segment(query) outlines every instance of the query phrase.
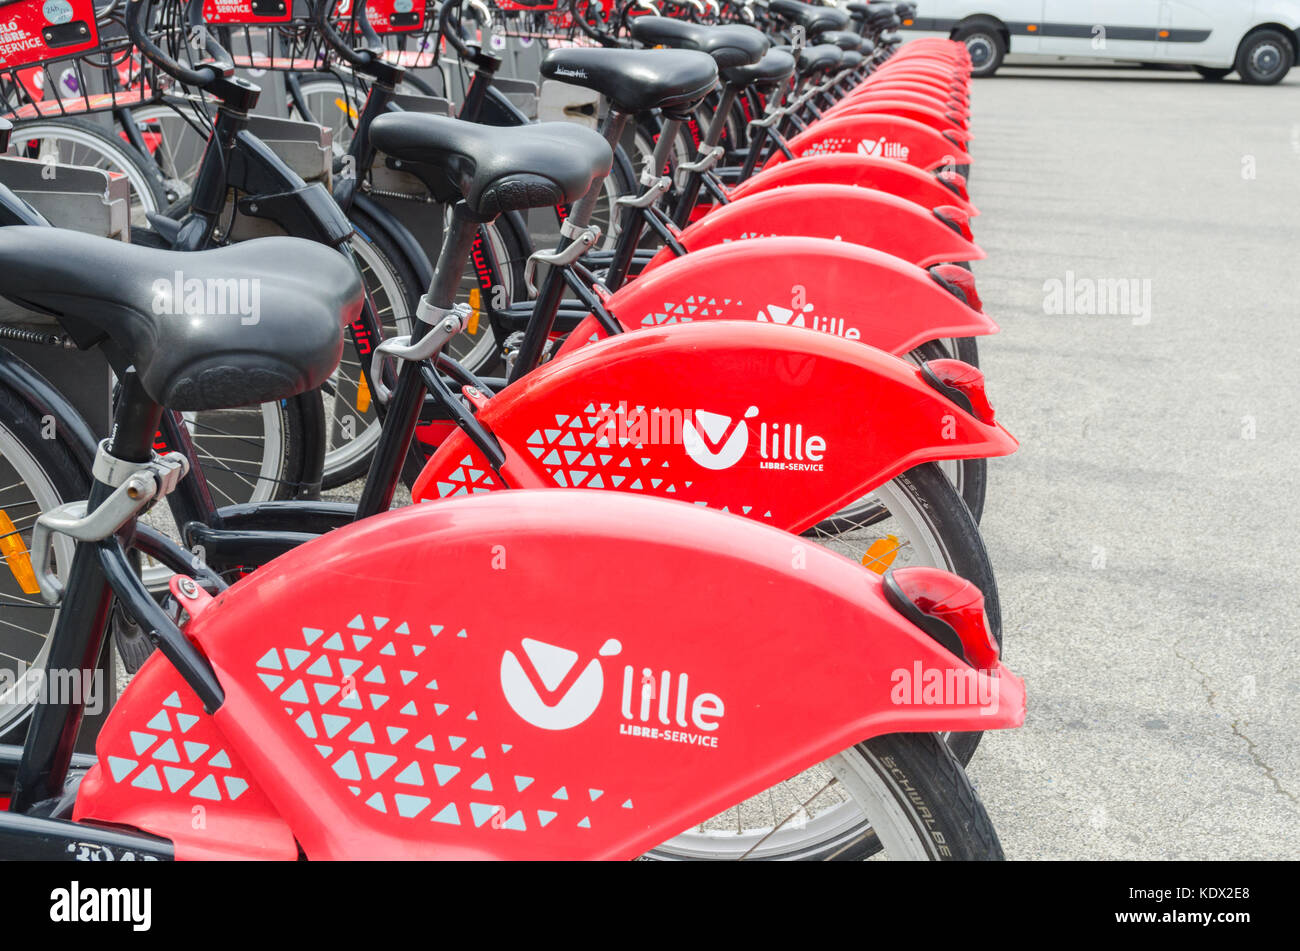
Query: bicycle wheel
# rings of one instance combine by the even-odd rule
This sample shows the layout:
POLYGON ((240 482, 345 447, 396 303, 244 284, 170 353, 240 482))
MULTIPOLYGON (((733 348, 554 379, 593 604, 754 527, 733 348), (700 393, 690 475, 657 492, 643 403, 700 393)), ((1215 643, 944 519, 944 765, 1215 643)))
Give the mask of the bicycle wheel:
MULTIPOLYGON (((315 464, 309 457, 312 446, 320 447, 324 439, 324 413, 320 391, 311 391, 286 400, 232 409, 181 414, 193 442, 196 459, 206 479, 215 506, 288 499, 300 496, 315 464)), ((141 521, 178 541, 181 533, 167 505, 157 505, 141 516, 141 521)), ((172 572, 161 565, 146 559, 141 577, 152 590, 165 589, 172 572)))
MULTIPOLYGON (((803 535, 881 574, 890 567, 921 566, 939 567, 971 580, 984 592, 987 617, 996 637, 1001 640, 1000 608, 991 564, 975 523, 951 484, 934 463, 912 469, 868 495, 857 518, 828 532, 819 524, 803 535)), ((832 764, 821 764, 752 798, 678 836, 651 853, 652 858, 863 858, 880 848, 868 819, 844 790, 834 791, 832 764)), ((969 763, 983 734, 962 732, 948 734, 947 741, 959 764, 969 763)))
MULTIPOLYGON (((470 305, 472 313, 467 328, 450 341, 446 352, 474 373, 485 373, 498 361, 501 345, 485 312, 488 304, 513 301, 522 289, 522 266, 529 253, 512 220, 505 216, 481 227, 485 254, 495 260, 499 283, 496 287, 483 287, 473 269, 466 270, 456 300, 470 305)), ((349 338, 338 370, 325 387, 327 442, 323 488, 335 489, 365 475, 381 430, 371 394, 363 382, 360 360, 349 338)), ((358 230, 351 243, 385 337, 408 332, 412 313, 425 289, 420 287, 413 265, 373 218, 355 207, 348 216, 358 230)))
MULTIPOLYGON (((338 368, 322 389, 326 418, 326 447, 322 485, 326 489, 338 488, 364 475, 379 438, 380 426, 372 395, 365 382, 360 358, 350 337, 346 335, 343 355, 338 368)), ((357 232, 349 241, 364 284, 369 292, 377 321, 385 338, 409 332, 411 316, 422 292, 412 265, 376 222, 355 207, 348 215, 357 232)))
MULTIPOLYGON (((16 392, 0 384, 0 544, 0 608, 0 712, 0 737, 22 724, 34 706, 23 687, 22 675, 43 670, 58 611, 42 600, 29 575, 32 532, 38 515, 63 503, 88 498, 88 480, 67 447, 58 439, 49 439, 49 424, 16 392)), ((54 569, 66 579, 75 546, 67 536, 58 535, 54 542, 54 569)))
POLYGON ((145 226, 147 214, 156 212, 166 206, 166 193, 150 165, 150 157, 141 155, 126 142, 106 133, 91 121, 77 118, 62 118, 57 120, 37 120, 16 124, 11 137, 10 151, 21 156, 64 164, 95 168, 124 175, 129 182, 131 193, 130 217, 132 226, 145 226))
POLYGON ((933 734, 888 734, 856 745, 823 763, 820 794, 839 797, 842 807, 837 814, 825 813, 808 818, 805 803, 797 804, 779 827, 684 844, 672 851, 658 850, 647 857, 676 860, 860 860, 870 854, 893 860, 1001 860, 1004 856, 995 829, 966 774, 942 740, 933 734))
POLYGON ((618 235, 621 229, 621 211, 616 204, 620 197, 635 197, 640 190, 634 175, 629 173, 628 168, 633 164, 630 159, 626 164, 618 159, 624 157, 621 147, 609 174, 602 180, 602 188, 592 213, 590 223, 599 227, 601 236, 596 248, 600 250, 613 250, 617 242, 618 235))
POLYGON ((132 117, 151 149, 152 156, 164 179, 164 189, 168 205, 187 201, 207 143, 206 135, 199 131, 210 127, 211 119, 191 101, 169 99, 168 103, 156 104, 132 110, 132 117))
POLYGON ((346 154, 355 130, 355 123, 364 104, 365 94, 354 82, 345 83, 332 76, 320 76, 300 81, 300 87, 303 99, 309 111, 309 115, 301 115, 296 102, 291 97, 288 105, 289 117, 314 122, 331 130, 333 150, 336 158, 346 154))

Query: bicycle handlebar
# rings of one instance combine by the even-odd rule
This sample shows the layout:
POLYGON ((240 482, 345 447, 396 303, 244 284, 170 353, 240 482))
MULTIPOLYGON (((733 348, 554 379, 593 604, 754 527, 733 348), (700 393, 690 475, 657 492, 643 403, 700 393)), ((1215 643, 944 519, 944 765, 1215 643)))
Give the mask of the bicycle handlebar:
POLYGON ((201 18, 201 0, 190 0, 187 4, 187 26, 200 28, 204 43, 204 51, 215 61, 211 64, 204 64, 192 69, 174 59, 154 42, 146 33, 143 22, 150 0, 128 0, 126 23, 128 34, 144 55, 162 71, 185 85, 203 89, 224 76, 227 70, 233 70, 234 66, 231 56, 208 32, 201 18), (198 18, 196 23, 194 15, 197 10, 198 18))
POLYGON ((329 15, 335 0, 317 0, 314 19, 325 40, 343 60, 356 67, 367 67, 377 58, 377 54, 382 48, 382 41, 369 22, 366 10, 368 0, 355 0, 356 5, 351 20, 360 26, 361 34, 365 40, 373 45, 359 50, 353 47, 335 28, 329 15))
MULTIPOLYGON (((580 31, 590 38, 595 40, 605 47, 610 48, 619 48, 623 45, 618 38, 609 33, 594 26, 578 11, 578 0, 570 0, 570 15, 580 31)), ((635 3, 645 4, 650 0, 635 0, 635 3)))
POLYGON ((444 0, 439 15, 439 34, 445 38, 462 59, 472 59, 475 53, 465 41, 459 30, 460 21, 458 17, 457 29, 453 31, 450 25, 451 9, 459 10, 463 6, 470 6, 478 16, 479 21, 489 28, 491 23, 491 11, 479 0, 444 0))

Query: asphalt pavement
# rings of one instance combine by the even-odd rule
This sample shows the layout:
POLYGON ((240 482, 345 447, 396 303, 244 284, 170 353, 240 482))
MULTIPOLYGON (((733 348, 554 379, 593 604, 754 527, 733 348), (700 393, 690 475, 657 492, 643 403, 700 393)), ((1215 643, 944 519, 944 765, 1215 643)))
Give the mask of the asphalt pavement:
POLYGON ((1295 722, 1300 709, 1297 606, 1300 602, 1300 422, 1297 418, 1297 369, 1300 359, 1300 70, 1279 87, 1259 88, 1167 71, 1008 68, 973 85, 972 198, 983 213, 972 224, 988 259, 974 266, 981 297, 1003 332, 982 343, 982 362, 998 417, 1022 442, 1015 456, 993 461, 983 528, 1000 582, 1009 664, 1027 680, 1030 706, 1024 729, 987 736, 970 769, 1011 858, 1176 859, 1294 858, 1300 825, 1300 765, 1295 722))

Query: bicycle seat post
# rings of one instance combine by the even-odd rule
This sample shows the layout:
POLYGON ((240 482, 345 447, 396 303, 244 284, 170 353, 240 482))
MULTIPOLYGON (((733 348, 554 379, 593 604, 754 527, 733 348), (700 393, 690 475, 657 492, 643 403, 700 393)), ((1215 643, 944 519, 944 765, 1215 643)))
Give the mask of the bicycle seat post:
MULTIPOLYGON (((606 287, 611 291, 619 289, 627 278, 648 217, 659 213, 640 203, 628 203, 623 212, 624 219, 621 225, 613 255, 604 280, 606 287)), ((663 120, 652 158, 641 174, 640 184, 648 191, 658 189, 661 177, 671 160, 674 147, 683 123, 690 116, 664 111, 662 115, 663 120)))
MULTIPOLYGON (((561 305, 565 288, 564 267, 552 265, 544 279, 510 376, 512 382, 539 364, 561 305)), ((595 178, 586 194, 574 204, 563 225, 556 251, 562 251, 586 229, 603 189, 605 174, 595 178)), ((611 106, 599 131, 612 148, 616 147, 631 116, 611 106)))
MULTIPOLYGON (((107 631, 112 590, 100 566, 96 545, 84 542, 77 547, 69 573, 63 604, 49 645, 45 670, 63 676, 77 670, 80 688, 74 695, 48 699, 36 706, 25 738, 23 754, 15 778, 9 811, 26 813, 42 802, 55 800, 62 794, 87 700, 94 689, 102 700, 109 686, 101 683, 96 689, 92 682, 107 631)), ((121 376, 121 392, 107 449, 110 456, 128 463, 146 462, 151 458, 154 438, 163 409, 146 394, 133 367, 121 376)), ((95 478, 91 485, 86 511, 95 511, 116 488, 95 478)))
MULTIPOLYGON (((358 508, 361 513, 385 512, 391 505, 395 482, 390 473, 398 472, 406 457, 418 423, 425 393, 420 361, 410 360, 402 364, 385 415, 384 429, 369 470, 358 508)), ((427 292, 420 300, 410 334, 411 344, 420 341, 443 316, 454 307, 459 284, 482 222, 463 199, 453 205, 450 220, 427 292)))

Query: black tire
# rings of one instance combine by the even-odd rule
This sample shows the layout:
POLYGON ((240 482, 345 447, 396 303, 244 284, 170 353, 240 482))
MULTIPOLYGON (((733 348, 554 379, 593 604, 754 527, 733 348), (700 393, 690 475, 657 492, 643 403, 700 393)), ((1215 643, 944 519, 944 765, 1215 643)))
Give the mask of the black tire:
POLYGON ((1246 36, 1239 49, 1235 67, 1244 83, 1255 85, 1273 85, 1282 81, 1294 65, 1296 53, 1291 41, 1285 34, 1273 29, 1262 29, 1246 36))
MULTIPOLYGON (((85 118, 65 117, 56 119, 36 119, 16 124, 11 135, 11 145, 16 146, 24 141, 22 137, 24 132, 38 132, 42 128, 50 130, 57 135, 61 129, 74 136, 88 153, 98 151, 101 161, 90 162, 80 153, 73 151, 67 158, 74 163, 109 169, 126 174, 132 186, 133 204, 140 203, 134 210, 132 225, 144 224, 144 213, 159 211, 167 206, 167 198, 156 164, 151 156, 142 155, 126 142, 114 135, 105 132, 101 126, 85 118)), ((20 147, 18 154, 24 154, 20 147)))
POLYGON ((971 55, 971 77, 982 78, 992 76, 1002 64, 1007 52, 1007 44, 1001 29, 992 23, 980 22, 957 28, 953 38, 964 43, 971 55))
MULTIPOLYGON (((926 827, 932 859, 942 861, 1000 861, 1005 858, 997 833, 983 805, 951 748, 951 739, 946 746, 936 734, 890 734, 869 740, 858 747, 868 758, 893 776, 900 793, 900 805, 909 810, 919 827, 926 827)), ((847 848, 841 854, 830 857, 840 860, 862 859, 874 853, 879 845, 871 834, 854 848, 847 848)))
POLYGON ((756 860, 861 861, 880 851, 883 845, 872 822, 890 825, 895 832, 886 838, 906 838, 911 854, 888 857, 937 861, 1003 860, 1004 856, 996 831, 963 769, 944 742, 936 734, 886 734, 853 746, 826 764, 845 791, 867 789, 869 804, 858 801, 857 822, 849 821, 803 845, 792 842, 776 846, 764 842, 747 851, 743 843, 732 847, 725 838, 711 842, 692 839, 688 831, 646 854, 646 858, 658 860, 756 860))
MULTIPOLYGON (((39 412, 18 392, 0 383, 0 508, 11 520, 30 553, 33 524, 41 511, 60 504, 86 499, 89 493, 88 475, 55 429, 53 439, 39 412), (8 442, 16 445, 13 459, 3 449, 8 442), (33 488, 28 480, 41 482, 40 488, 33 488), (28 479, 22 479, 19 469, 28 471, 28 479)), ((52 632, 58 611, 45 605, 39 596, 24 592, 13 573, 0 566, 0 602, 4 602, 3 614, 8 634, 25 631, 33 636, 11 643, 0 663, 9 666, 11 659, 29 664, 41 654, 40 642, 52 632), (30 654, 14 657, 18 643, 30 648, 30 654)), ((21 731, 31 708, 3 700, 6 693, 0 689, 0 736, 21 741, 21 731)), ((66 561, 58 565, 66 572, 66 561)))
POLYGON ((1234 67, 1224 68, 1217 68, 1198 66, 1193 67, 1201 77, 1209 81, 1221 81, 1234 72, 1234 67))

